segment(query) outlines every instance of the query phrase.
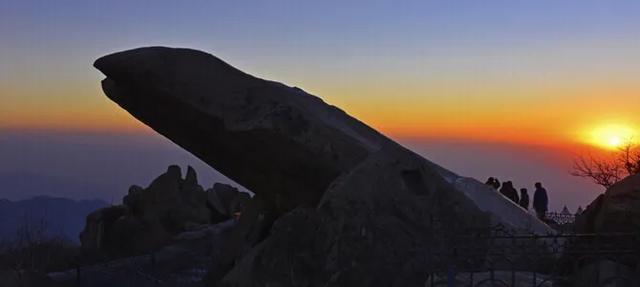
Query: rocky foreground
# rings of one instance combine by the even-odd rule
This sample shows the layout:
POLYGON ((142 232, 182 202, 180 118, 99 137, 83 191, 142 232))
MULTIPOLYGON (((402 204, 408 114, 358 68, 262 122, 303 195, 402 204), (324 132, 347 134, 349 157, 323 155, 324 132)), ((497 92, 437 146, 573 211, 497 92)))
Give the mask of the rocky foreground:
POLYGON ((196 50, 150 47, 117 53, 100 58, 93 64, 107 76, 101 84, 106 95, 138 119, 254 193, 210 269, 206 283, 212 286, 415 286, 425 283, 428 267, 422 251, 429 247, 448 248, 446 232, 453 232, 459 223, 481 228, 500 222, 509 229, 545 233, 552 230, 485 185, 472 179, 461 177, 413 153, 337 108, 299 89, 248 75, 211 55, 196 50), (433 222, 450 227, 437 229, 433 222))
POLYGON ((82 251, 85 258, 88 262, 100 261, 151 253, 166 245, 175 243, 175 237, 195 227, 206 225, 212 225, 233 219, 240 214, 249 200, 250 195, 226 184, 216 183, 213 187, 206 190, 198 184, 196 172, 189 166, 184 179, 180 167, 171 165, 166 172, 155 179, 146 189, 135 185, 130 187, 128 194, 123 199, 123 203, 99 209, 87 216, 86 225, 80 236, 82 251))
POLYGON ((640 231, 640 174, 636 174, 623 179, 610 187, 606 192, 598 196, 583 212, 576 220, 576 230, 581 233, 608 233, 623 232, 628 233, 640 231))

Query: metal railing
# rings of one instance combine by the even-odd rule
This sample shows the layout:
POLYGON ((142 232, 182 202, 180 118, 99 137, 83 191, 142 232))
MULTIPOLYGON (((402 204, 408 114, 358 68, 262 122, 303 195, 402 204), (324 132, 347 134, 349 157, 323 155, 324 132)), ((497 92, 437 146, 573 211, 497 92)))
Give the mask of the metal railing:
POLYGON ((560 225, 564 225, 573 224, 575 221, 577 215, 576 214, 557 212, 547 212, 545 216, 545 219, 549 221, 550 223, 560 225))
MULTIPOLYGON (((505 232, 503 225, 489 226, 485 231, 477 228, 464 229, 460 227, 453 236, 447 239, 448 244, 443 248, 427 248, 423 250, 428 270, 428 277, 425 286, 461 286, 478 287, 482 286, 521 287, 561 286, 572 287, 628 286, 633 287, 640 286, 640 266, 639 261, 640 235, 636 233, 581 234, 571 233, 562 233, 542 235, 528 234, 517 234, 505 232)), ((563 224, 573 224, 568 221, 563 224)))
MULTIPOLYGON (((552 286, 569 287, 640 286, 640 266, 639 261, 640 235, 636 233, 580 234, 570 232, 540 235, 528 233, 519 233, 501 224, 487 225, 480 222, 452 223, 431 217, 430 227, 433 231, 435 241, 415 248, 413 252, 425 272, 424 286, 432 287, 441 286, 487 287, 491 286, 510 287, 535 287, 552 286)), ((76 286, 199 286, 197 280, 189 280, 191 272, 195 272, 194 279, 201 279, 214 259, 209 256, 213 247, 208 244, 194 251, 192 245, 178 252, 171 252, 171 263, 174 268, 168 269, 158 264, 164 260, 156 260, 153 254, 133 257, 82 268, 77 269, 76 286), (182 270, 179 275, 167 270, 182 270), (175 260, 187 262, 186 268, 175 260), (202 263, 193 264, 198 257, 202 263)))

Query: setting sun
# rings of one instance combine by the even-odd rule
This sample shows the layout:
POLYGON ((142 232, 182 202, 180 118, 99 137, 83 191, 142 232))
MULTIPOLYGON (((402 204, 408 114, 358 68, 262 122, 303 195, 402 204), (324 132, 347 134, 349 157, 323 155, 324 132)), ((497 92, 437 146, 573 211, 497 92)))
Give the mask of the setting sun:
POLYGON ((619 147, 622 143, 622 141, 620 137, 616 136, 609 138, 608 143, 609 146, 614 147, 619 147))
POLYGON ((631 141, 634 140, 636 133, 635 129, 629 126, 617 124, 610 124, 608 125, 604 125, 594 128, 591 132, 588 140, 590 143, 600 147, 611 149, 618 148, 631 141))

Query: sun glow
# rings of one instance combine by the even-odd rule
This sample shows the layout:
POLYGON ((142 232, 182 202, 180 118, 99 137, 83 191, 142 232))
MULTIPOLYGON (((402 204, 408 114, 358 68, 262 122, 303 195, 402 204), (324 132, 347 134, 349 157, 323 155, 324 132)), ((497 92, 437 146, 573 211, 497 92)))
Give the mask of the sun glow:
POLYGON ((612 149, 617 149, 630 142, 636 140, 636 136, 637 132, 629 126, 616 124, 609 124, 596 127, 590 133, 588 141, 592 144, 603 148, 612 149))

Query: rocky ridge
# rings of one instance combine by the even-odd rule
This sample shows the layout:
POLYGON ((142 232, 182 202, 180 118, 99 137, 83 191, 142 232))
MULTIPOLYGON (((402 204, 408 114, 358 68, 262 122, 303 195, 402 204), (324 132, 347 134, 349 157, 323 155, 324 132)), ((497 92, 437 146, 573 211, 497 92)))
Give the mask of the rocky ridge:
POLYGON ((88 258, 116 258, 148 253, 153 251, 171 242, 172 237, 198 225, 214 224, 231 219, 236 212, 240 212, 250 197, 248 193, 240 192, 235 188, 218 182, 212 188, 205 191, 198 183, 195 169, 188 167, 184 180, 179 166, 169 166, 168 170, 151 182, 147 189, 135 185, 130 187, 128 194, 123 199, 123 204, 101 208, 88 215, 85 227, 80 236, 83 252, 88 258))

